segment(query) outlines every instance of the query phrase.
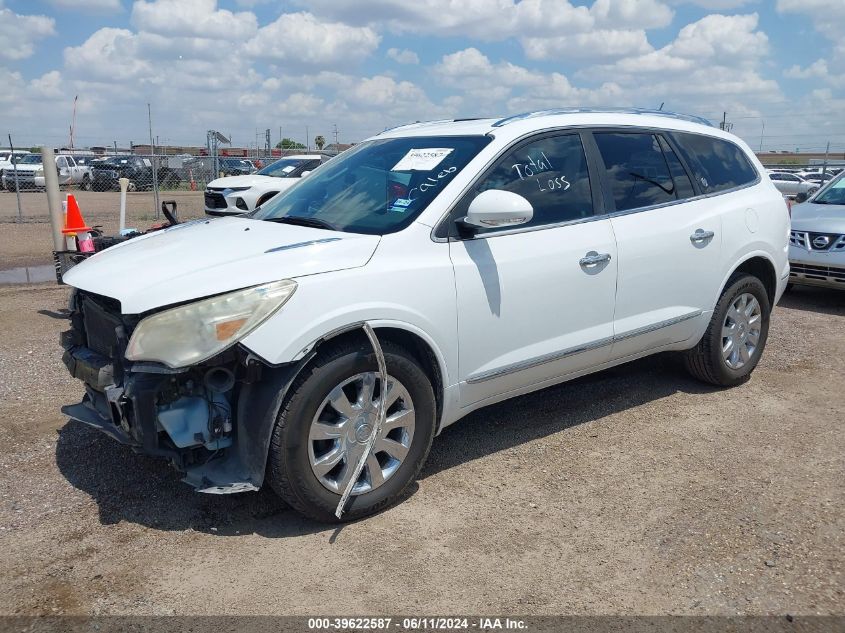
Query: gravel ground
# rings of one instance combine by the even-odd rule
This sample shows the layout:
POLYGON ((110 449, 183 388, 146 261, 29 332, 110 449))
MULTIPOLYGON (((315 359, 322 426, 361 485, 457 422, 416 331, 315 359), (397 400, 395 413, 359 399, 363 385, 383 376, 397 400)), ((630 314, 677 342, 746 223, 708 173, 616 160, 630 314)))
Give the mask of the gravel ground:
POLYGON ((58 407, 78 400, 82 392, 60 363, 57 336, 66 324, 55 314, 66 302, 66 290, 47 284, 0 288, 0 436, 5 450, 0 458, 0 567, 3 571, 0 614, 457 614, 843 614, 845 543, 845 441, 840 427, 845 411, 845 293, 800 289, 786 296, 774 315, 767 353, 750 382, 730 391, 713 390, 687 378, 671 355, 647 359, 476 412, 438 437, 420 479, 403 503, 375 517, 337 529, 305 521, 266 492, 220 497, 194 494, 165 463, 137 455, 83 425, 65 421, 58 407))

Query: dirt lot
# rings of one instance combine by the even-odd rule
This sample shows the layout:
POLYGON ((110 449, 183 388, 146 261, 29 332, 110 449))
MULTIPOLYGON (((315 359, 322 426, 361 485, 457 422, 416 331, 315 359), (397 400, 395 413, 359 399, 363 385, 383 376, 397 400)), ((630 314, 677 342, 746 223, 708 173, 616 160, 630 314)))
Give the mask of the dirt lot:
MULTIPOLYGON (((44 192, 28 191, 21 192, 21 202, 23 222, 17 222, 17 201, 15 193, 0 189, 0 269, 51 263, 53 249, 46 195, 44 192)), ((115 234, 118 230, 120 196, 119 192, 87 192, 73 191, 88 226, 102 226, 107 234, 115 234)), ((164 218, 156 218, 153 192, 136 192, 127 194, 127 226, 140 229, 145 229, 164 218)), ((204 210, 203 193, 199 191, 169 191, 160 193, 160 200, 175 200, 180 220, 203 216, 204 210)), ((63 191, 61 199, 68 193, 63 191)))
POLYGON ((0 442, 0 566, 4 578, 0 614, 172 614, 238 613, 311 614, 597 613, 654 614, 843 614, 845 555, 845 444, 841 426, 845 413, 845 293, 801 289, 786 296, 776 312, 765 358, 750 383, 730 391, 711 390, 685 377, 671 356, 646 360, 480 411, 441 434, 417 485, 403 503, 379 516, 334 530, 302 519, 265 492, 220 498, 195 494, 164 463, 136 455, 82 424, 66 422, 58 407, 78 400, 82 391, 61 366, 57 337, 64 324, 55 314, 66 302, 66 290, 47 284, 0 288, 0 442))

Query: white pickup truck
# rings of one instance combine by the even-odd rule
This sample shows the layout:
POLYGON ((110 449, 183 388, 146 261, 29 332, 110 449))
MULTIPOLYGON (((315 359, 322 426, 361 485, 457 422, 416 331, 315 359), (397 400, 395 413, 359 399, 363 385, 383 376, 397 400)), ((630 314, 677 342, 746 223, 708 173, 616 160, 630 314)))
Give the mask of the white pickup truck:
MULTIPOLYGON (((89 157, 77 157, 67 154, 59 154, 54 158, 60 185, 77 185, 84 190, 90 190, 92 179, 91 166, 80 164, 77 160, 89 157)), ((40 154, 30 154, 17 162, 17 186, 21 189, 40 189, 45 187, 43 166, 40 154)), ((16 186, 15 170, 5 169, 2 175, 2 187, 10 191, 14 191, 16 186)))

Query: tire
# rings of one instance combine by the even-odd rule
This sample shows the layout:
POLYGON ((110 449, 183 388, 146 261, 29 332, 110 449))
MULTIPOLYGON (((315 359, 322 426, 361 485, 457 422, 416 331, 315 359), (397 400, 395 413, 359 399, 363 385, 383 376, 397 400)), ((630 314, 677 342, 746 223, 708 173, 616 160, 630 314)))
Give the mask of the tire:
MULTIPOLYGON (((771 306, 765 287, 757 277, 739 272, 730 278, 717 304, 705 333, 697 345, 685 353, 684 359, 687 370, 696 378, 704 382, 723 387, 732 387, 747 381, 760 359, 764 350, 768 335, 771 306), (729 317, 737 301, 746 296, 753 297, 759 307, 759 319, 750 324, 734 323, 735 327, 729 328, 729 317), (748 359, 737 358, 735 362, 742 362, 742 366, 731 366, 731 360, 725 357, 723 328, 730 329, 740 337, 739 331, 747 333, 742 341, 753 341, 752 332, 757 331, 754 327, 755 322, 759 330, 753 350, 749 352, 747 347, 750 343, 735 343, 739 339, 734 339, 730 349, 731 353, 740 351, 744 348, 748 354, 748 359), (744 325, 744 329, 738 325, 744 325)), ((752 308, 754 303, 749 303, 740 313, 752 308)))
POLYGON ((84 191, 91 191, 92 189, 92 184, 90 179, 89 176, 85 175, 84 174, 83 179, 81 185, 81 189, 84 191))
MULTIPOLYGON (((330 490, 318 476, 312 466, 317 441, 310 436, 312 425, 327 405, 328 395, 349 380, 353 386, 357 376, 377 371, 376 358, 367 341, 348 340, 334 345, 330 343, 301 373, 291 386, 281 408, 272 434, 267 473, 268 482, 280 497, 303 515, 321 522, 335 523, 355 520, 379 512, 397 501, 416 477, 428 454, 435 431, 436 406, 431 382, 413 356, 399 346, 388 342, 382 344, 390 385, 398 383, 412 401, 413 425, 406 454, 399 465, 378 486, 351 496, 340 521, 334 514, 344 487, 339 474, 336 491, 330 490)), ((347 446, 349 436, 344 435, 338 440, 323 440, 339 447, 347 446)), ((342 473, 357 459, 336 462, 342 473)), ((353 450, 362 449, 362 437, 348 444, 353 450)), ((368 470, 358 480, 364 487, 369 485, 364 477, 368 470)), ((388 409, 388 419, 398 416, 391 413, 395 404, 388 409)), ((393 459, 384 453, 380 459, 393 459)), ((398 404, 408 406, 403 398, 398 404)))
POLYGON ((134 181, 130 181, 127 186, 127 191, 130 192, 135 192, 139 189, 137 185, 134 181))

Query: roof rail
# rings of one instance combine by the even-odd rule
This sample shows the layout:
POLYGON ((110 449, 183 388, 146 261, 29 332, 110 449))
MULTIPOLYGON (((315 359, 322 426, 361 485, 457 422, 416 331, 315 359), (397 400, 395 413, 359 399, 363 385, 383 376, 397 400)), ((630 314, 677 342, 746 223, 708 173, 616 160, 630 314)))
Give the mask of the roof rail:
POLYGON ((527 119, 553 115, 587 113, 639 114, 661 116, 697 123, 713 127, 712 123, 703 117, 661 110, 640 108, 584 108, 570 107, 527 112, 500 119, 491 125, 495 127, 501 127, 510 123, 527 119))
POLYGON ((417 121, 410 123, 406 123, 393 126, 385 129, 376 136, 392 131, 406 127, 421 126, 430 124, 452 122, 452 119, 442 119, 440 120, 417 121))

